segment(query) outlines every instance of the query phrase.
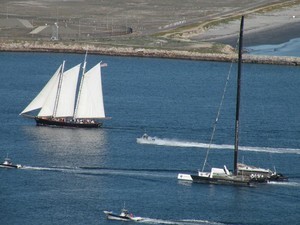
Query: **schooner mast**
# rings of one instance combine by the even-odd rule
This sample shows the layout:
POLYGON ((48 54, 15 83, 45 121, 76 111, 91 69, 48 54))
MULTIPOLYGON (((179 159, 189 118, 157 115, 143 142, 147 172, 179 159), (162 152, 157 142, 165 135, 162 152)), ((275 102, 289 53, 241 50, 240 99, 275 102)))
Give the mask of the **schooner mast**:
POLYGON ((64 60, 62 65, 61 68, 59 75, 59 79, 57 92, 55 101, 53 115, 52 117, 55 118, 56 116, 57 109, 59 100, 60 92, 62 84, 63 78, 63 74, 64 70, 65 60, 64 60))

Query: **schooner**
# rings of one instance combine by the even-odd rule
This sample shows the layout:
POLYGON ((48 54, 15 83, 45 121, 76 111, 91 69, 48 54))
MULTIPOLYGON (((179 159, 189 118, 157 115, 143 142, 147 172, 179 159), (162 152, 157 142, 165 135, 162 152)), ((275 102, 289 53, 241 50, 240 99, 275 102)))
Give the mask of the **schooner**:
POLYGON ((86 55, 85 58, 82 69, 82 74, 79 88, 77 87, 81 63, 64 72, 65 61, 62 63, 52 77, 40 92, 20 114, 25 117, 34 118, 38 126, 74 127, 77 128, 97 128, 102 126, 101 120, 106 119, 104 107, 102 85, 101 72, 101 68, 108 65, 99 63, 89 70, 90 71, 85 72, 86 66, 86 55), (39 111, 36 116, 28 113, 39 109, 39 111))

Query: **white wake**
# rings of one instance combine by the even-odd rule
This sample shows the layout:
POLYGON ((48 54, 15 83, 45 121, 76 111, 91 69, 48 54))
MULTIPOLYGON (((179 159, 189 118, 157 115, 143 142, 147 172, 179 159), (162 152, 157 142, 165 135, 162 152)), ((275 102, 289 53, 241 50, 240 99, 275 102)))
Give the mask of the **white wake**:
MULTIPOLYGON (((151 137, 147 138, 149 139, 137 138, 137 143, 142 144, 148 144, 164 146, 180 147, 197 148, 203 148, 207 149, 210 145, 207 143, 194 142, 182 141, 174 139, 151 137)), ((281 148, 261 147, 239 146, 239 150, 243 151, 264 152, 270 153, 289 154, 300 154, 300 149, 292 148, 281 148)), ((213 149, 230 149, 230 150, 234 149, 234 145, 220 144, 211 144, 210 148, 213 149)))
POLYGON ((174 174, 171 172, 165 171, 167 172, 157 171, 138 170, 132 169, 133 170, 127 169, 120 169, 98 168, 94 168, 96 169, 91 168, 69 167, 62 168, 62 167, 40 167, 28 166, 24 165, 19 169, 28 170, 45 171, 52 172, 56 172, 71 173, 75 174, 92 175, 103 175, 124 176, 137 177, 158 178, 174 178, 174 174))
POLYGON ((291 187, 295 187, 299 188, 300 187, 300 183, 296 182, 282 182, 272 181, 268 183, 272 185, 286 186, 291 187))
POLYGON ((145 218, 143 216, 141 221, 137 221, 140 223, 153 224, 162 224, 179 225, 223 225, 223 223, 215 222, 204 220, 163 220, 161 219, 145 218))

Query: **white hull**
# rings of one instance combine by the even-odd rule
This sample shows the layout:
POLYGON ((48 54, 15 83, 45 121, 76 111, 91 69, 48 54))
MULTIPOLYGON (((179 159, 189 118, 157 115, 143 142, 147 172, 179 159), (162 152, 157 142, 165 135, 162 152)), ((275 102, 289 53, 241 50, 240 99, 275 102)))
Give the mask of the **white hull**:
POLYGON ((121 213, 120 215, 114 214, 113 212, 109 211, 103 211, 106 215, 107 219, 111 220, 126 221, 139 221, 144 220, 140 217, 134 217, 133 215, 125 214, 121 213))

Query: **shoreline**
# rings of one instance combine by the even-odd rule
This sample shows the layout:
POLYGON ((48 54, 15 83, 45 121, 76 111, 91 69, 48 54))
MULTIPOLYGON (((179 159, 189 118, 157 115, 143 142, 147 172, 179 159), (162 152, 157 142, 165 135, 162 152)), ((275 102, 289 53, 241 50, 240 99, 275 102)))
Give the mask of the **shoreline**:
MULTIPOLYGON (((239 9, 232 9, 228 12, 220 12, 213 15, 205 15, 201 20, 196 22, 197 26, 179 26, 162 33, 153 31, 145 35, 138 32, 128 35, 112 36, 107 38, 86 40, 88 42, 83 42, 84 39, 63 39, 56 41, 52 41, 43 37, 37 38, 38 36, 31 39, 25 36, 13 36, 0 39, 0 52, 46 52, 69 53, 85 53, 87 49, 92 54, 98 54, 114 56, 149 57, 208 61, 231 62, 237 60, 237 55, 235 50, 232 46, 236 46, 239 30, 240 22, 239 15, 245 14, 244 39, 244 48, 268 44, 280 44, 299 37, 298 31, 300 28, 300 0, 298 0, 293 3, 288 2, 284 3, 275 3, 263 5, 258 4, 259 8, 248 5, 248 9, 243 10, 239 9), (27 38, 22 40, 22 37, 27 38)), ((243 61, 247 63, 271 64, 284 65, 300 65, 300 57, 257 55, 247 54, 247 49, 243 55, 243 61)))
MULTIPOLYGON (((212 61, 224 62, 228 62, 237 61, 237 53, 202 53, 183 50, 172 50, 150 49, 145 48, 123 47, 101 47, 89 44, 77 44, 69 45, 62 43, 52 42, 46 43, 42 43, 23 41, 24 42, 12 43, 0 43, 0 52, 38 52, 69 53, 73 53, 84 54, 87 50, 91 54, 95 54, 113 56, 141 57, 156 58, 180 59, 187 60, 212 61)), ((253 55, 247 54, 243 54, 243 63, 251 63, 264 64, 277 65, 300 66, 300 57, 274 56, 253 55)))
MULTIPOLYGON (((267 27, 259 29, 249 30, 251 31, 244 30, 244 47, 246 48, 261 45, 275 45, 282 44, 288 42, 293 39, 300 38, 300 22, 297 22, 278 25, 279 26, 267 27)), ((226 35, 213 38, 207 40, 205 38, 204 41, 213 41, 219 43, 235 46, 237 39, 237 35, 230 34, 232 35, 226 35)), ((223 29, 225 28, 220 28, 223 29)))

